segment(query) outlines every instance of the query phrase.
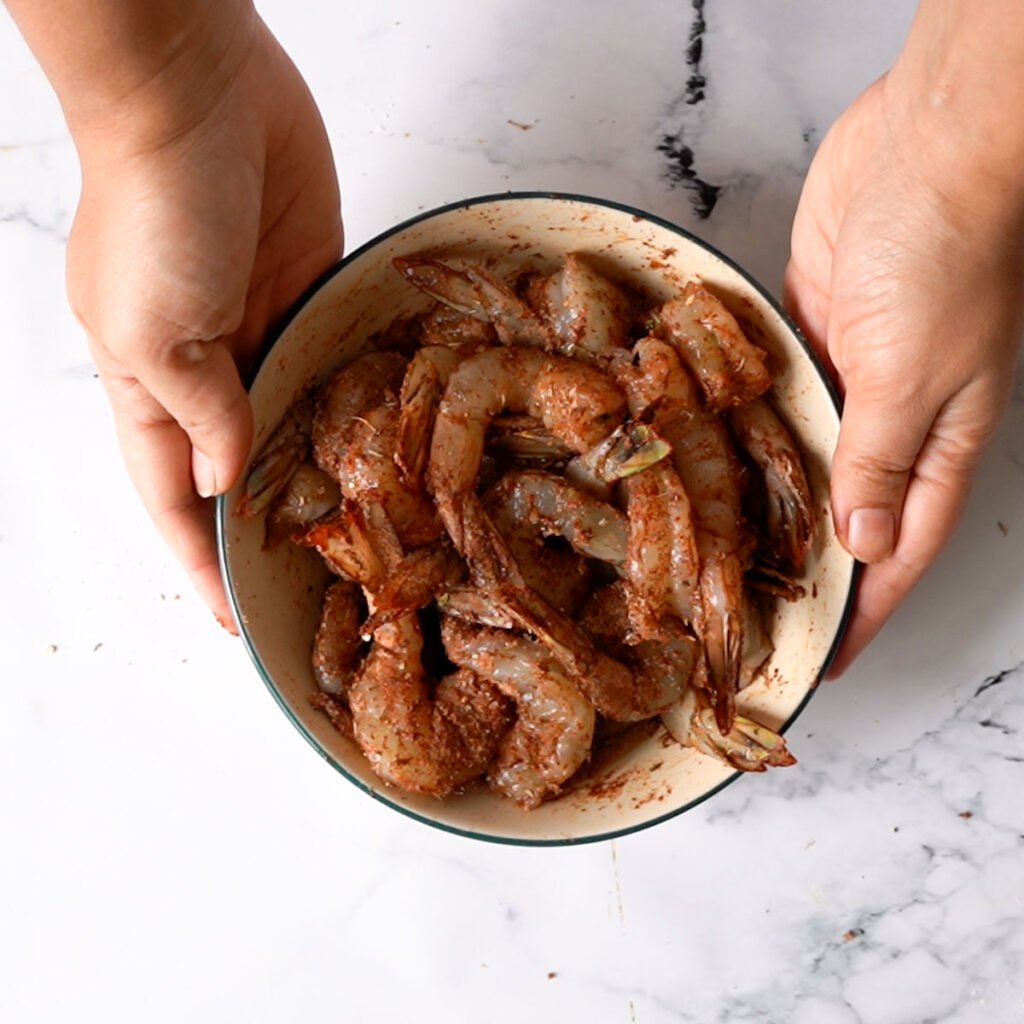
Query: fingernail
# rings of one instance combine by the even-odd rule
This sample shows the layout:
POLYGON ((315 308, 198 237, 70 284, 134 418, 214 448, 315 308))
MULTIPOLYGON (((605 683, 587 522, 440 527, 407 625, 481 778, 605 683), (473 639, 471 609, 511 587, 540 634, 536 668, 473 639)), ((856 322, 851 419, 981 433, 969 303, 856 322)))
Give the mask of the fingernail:
POLYGON ((848 546, 851 553, 861 562, 874 563, 882 561, 892 553, 895 540, 895 520, 892 513, 885 509, 860 508, 853 511, 850 515, 848 529, 848 546))
POLYGON ((193 448, 192 457, 192 473, 195 487, 198 494, 202 497, 207 498, 213 496, 216 492, 216 481, 214 465, 207 455, 197 448, 193 448))

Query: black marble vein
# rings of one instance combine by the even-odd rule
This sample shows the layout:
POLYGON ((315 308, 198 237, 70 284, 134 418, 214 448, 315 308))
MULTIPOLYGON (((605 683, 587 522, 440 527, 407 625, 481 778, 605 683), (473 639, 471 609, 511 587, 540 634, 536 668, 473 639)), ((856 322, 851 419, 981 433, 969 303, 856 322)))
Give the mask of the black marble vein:
MULTIPOLYGON (((695 153, 687 137, 686 123, 677 131, 663 133, 655 148, 664 158, 663 177, 671 187, 681 186, 687 191, 694 213, 701 219, 709 218, 718 200, 720 187, 701 178, 695 169, 695 153)), ((689 71, 682 99, 686 107, 697 107, 705 101, 707 82, 702 66, 705 33, 707 26, 704 16, 705 0, 691 0, 694 14, 685 53, 685 61, 689 71)))

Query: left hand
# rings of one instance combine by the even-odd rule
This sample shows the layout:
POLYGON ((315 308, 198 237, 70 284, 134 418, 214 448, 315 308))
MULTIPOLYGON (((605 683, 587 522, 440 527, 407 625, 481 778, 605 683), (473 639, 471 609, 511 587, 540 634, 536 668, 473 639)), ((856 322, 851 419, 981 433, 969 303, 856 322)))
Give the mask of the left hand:
POLYGON ((923 141, 899 114, 890 94, 893 85, 884 78, 869 88, 829 131, 809 171, 793 227, 791 260, 786 273, 786 301, 813 346, 832 371, 846 398, 839 441, 832 468, 832 513, 839 540, 866 565, 853 614, 831 675, 840 674, 876 634, 948 541, 961 515, 978 462, 1008 400, 1013 379, 1022 316, 1021 195, 972 178, 968 166, 957 176, 942 172, 957 160, 936 157, 936 146, 957 147, 957 135, 923 141))

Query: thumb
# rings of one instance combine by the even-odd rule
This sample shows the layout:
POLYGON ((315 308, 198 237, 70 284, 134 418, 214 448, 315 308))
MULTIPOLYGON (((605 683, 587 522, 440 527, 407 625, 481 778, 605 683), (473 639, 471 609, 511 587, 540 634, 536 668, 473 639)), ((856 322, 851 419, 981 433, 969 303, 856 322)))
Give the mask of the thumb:
POLYGON ((840 542, 859 562, 874 563, 884 561, 895 549, 900 530, 903 506, 911 473, 934 421, 934 416, 925 405, 900 401, 881 391, 877 386, 857 387, 855 382, 849 380, 836 453, 833 460, 831 488, 833 517, 840 542))
POLYGON ((207 497, 223 493, 231 487, 243 470, 248 457, 253 435, 253 420, 249 400, 231 353, 222 341, 192 341, 175 345, 159 363, 138 367, 137 376, 142 385, 186 433, 192 446, 191 467, 195 489, 200 496, 207 497))

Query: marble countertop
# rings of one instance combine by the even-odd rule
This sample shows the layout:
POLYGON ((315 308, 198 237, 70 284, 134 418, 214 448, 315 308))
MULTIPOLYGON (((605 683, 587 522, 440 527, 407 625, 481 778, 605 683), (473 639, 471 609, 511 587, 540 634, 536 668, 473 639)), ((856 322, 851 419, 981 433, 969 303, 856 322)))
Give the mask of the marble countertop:
MULTIPOLYGON (((272 702, 239 643, 218 629, 144 516, 121 467, 108 409, 63 292, 63 253, 78 190, 77 165, 54 97, 4 13, 0 13, 0 479, 0 636, 0 1019, 6 1022, 303 1020, 502 1022, 540 1021, 897 1024, 1024 1021, 1024 388, 1020 387, 982 468, 961 532, 882 636, 842 682, 824 685, 789 735, 800 766, 738 782, 698 809, 636 836, 581 848, 529 850, 462 840, 405 819, 355 790, 314 755, 272 702)), ((832 117, 894 58, 913 10, 910 0, 824 5, 815 0, 683 0, 530 2, 346 4, 266 0, 260 6, 318 96, 338 159, 350 248, 417 211, 464 196, 513 188, 575 190, 635 204, 699 232, 778 292, 801 176, 832 117)))

